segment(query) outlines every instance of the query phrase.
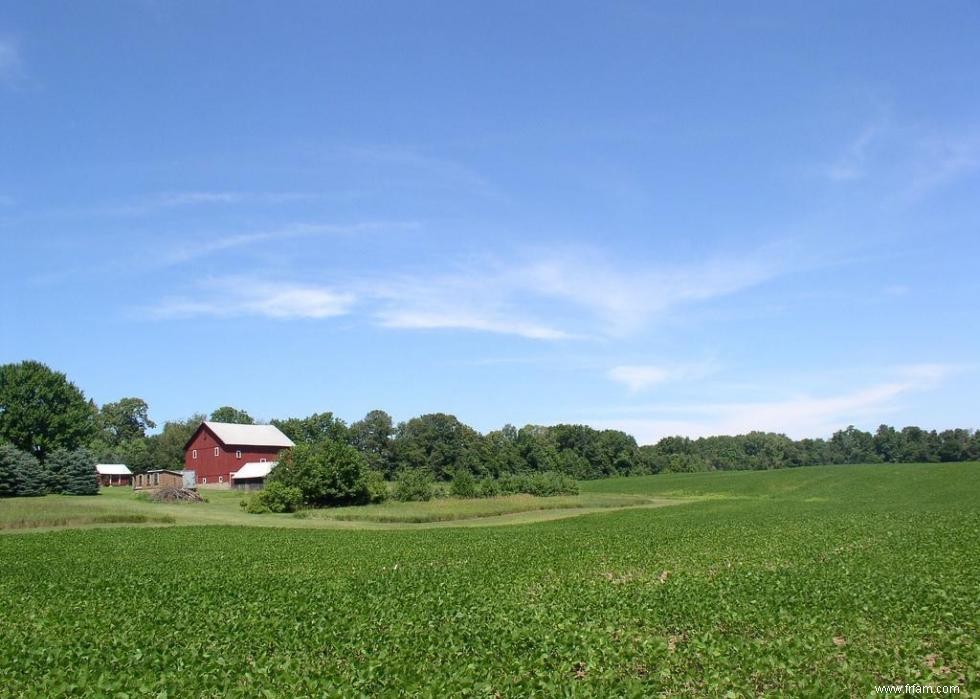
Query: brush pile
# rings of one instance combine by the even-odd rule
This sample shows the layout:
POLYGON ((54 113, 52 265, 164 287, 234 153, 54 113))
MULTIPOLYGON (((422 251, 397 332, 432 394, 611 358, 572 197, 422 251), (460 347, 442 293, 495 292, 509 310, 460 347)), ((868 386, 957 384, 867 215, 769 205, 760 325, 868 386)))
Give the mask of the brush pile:
POLYGON ((150 500, 157 502, 205 502, 204 498, 194 490, 176 487, 170 487, 166 488, 162 488, 153 492, 150 496, 150 500))

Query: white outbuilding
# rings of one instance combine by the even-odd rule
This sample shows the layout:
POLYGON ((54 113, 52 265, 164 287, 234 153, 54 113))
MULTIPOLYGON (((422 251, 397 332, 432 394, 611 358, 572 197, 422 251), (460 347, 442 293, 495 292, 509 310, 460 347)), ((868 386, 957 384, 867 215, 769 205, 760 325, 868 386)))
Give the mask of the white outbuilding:
POLYGON ((131 485, 133 475, 130 469, 124 464, 96 464, 96 471, 101 486, 127 486, 131 485))
POLYGON ((231 474, 233 488, 252 489, 262 488, 266 478, 279 462, 275 461, 264 461, 258 462, 255 461, 251 462, 247 462, 235 472, 231 474))

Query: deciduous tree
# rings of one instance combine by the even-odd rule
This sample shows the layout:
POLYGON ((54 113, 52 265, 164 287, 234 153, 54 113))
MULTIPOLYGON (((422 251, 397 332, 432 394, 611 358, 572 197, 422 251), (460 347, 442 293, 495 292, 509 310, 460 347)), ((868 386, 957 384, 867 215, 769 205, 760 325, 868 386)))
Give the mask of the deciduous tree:
POLYGON ((96 410, 84 395, 63 373, 57 372, 37 361, 25 361, 20 363, 0 365, 0 437, 43 462, 49 453, 59 448, 73 450, 87 444, 96 434, 96 410))

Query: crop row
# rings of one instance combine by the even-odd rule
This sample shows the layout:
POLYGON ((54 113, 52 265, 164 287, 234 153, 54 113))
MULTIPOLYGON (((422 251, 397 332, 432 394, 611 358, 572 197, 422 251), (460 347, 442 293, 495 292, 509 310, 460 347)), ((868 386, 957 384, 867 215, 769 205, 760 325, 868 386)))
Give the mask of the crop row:
MULTIPOLYGON (((709 500, 662 509, 622 511, 533 526, 413 531, 314 531, 214 527, 85 531, 0 536, 0 684, 9 695, 40 696, 534 696, 757 695, 774 691, 797 696, 869 695, 876 683, 933 683, 977 688, 980 513, 973 471, 964 483, 933 482, 935 497, 918 498, 894 481, 895 497, 880 507, 849 506, 833 499, 740 498, 709 500)), ((847 482, 827 486, 846 493, 847 482)))

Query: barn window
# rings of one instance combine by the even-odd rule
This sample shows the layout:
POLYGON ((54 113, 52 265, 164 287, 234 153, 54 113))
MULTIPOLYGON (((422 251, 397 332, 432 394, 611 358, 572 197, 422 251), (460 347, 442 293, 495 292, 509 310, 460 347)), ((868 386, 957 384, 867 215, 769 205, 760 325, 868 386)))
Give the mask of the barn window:
POLYGON ((216 446, 214 449, 214 456, 219 456, 219 447, 216 446))
POLYGON ((192 450, 192 457, 193 459, 197 459, 198 457, 198 453, 196 449, 194 450, 192 450))
POLYGON ((207 484, 207 478, 205 477, 203 478, 202 479, 202 484, 207 484))
POLYGON ((223 483, 223 476, 219 476, 218 479, 219 484, 222 483, 223 483))
POLYGON ((265 458, 260 458, 259 462, 264 463, 268 460, 265 458))
POLYGON ((240 459, 242 458, 242 454, 241 450, 237 450, 236 453, 236 458, 240 459))

